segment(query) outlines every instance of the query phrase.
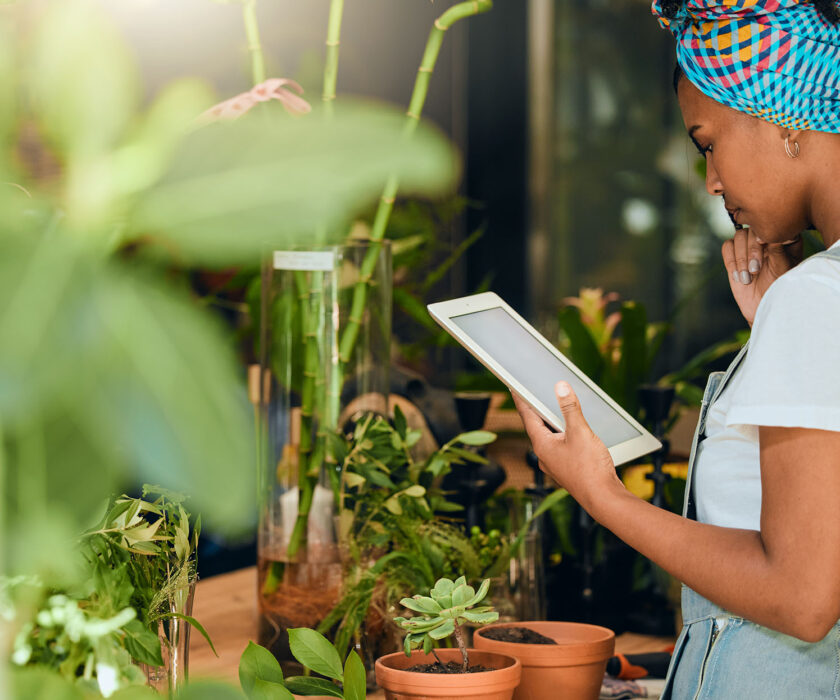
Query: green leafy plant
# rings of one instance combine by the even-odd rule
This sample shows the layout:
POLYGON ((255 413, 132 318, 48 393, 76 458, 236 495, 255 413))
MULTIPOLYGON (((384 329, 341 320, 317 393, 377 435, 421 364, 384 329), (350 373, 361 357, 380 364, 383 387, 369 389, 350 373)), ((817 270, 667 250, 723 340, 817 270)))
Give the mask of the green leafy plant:
MULTIPOLYGON (((215 653, 213 644, 203 627, 196 619, 179 611, 185 608, 190 586, 197 581, 197 549, 201 526, 201 516, 196 517, 192 527, 190 516, 183 506, 186 496, 158 486, 145 484, 142 489, 142 498, 132 498, 125 495, 117 499, 97 529, 86 534, 82 550, 94 567, 103 565, 112 570, 121 571, 133 588, 131 602, 146 630, 157 636, 158 622, 182 618, 203 635, 215 653)), ((145 663, 150 663, 134 654, 136 659, 145 663)))
POLYGON ((15 666, 49 668, 85 690, 97 689, 106 696, 120 688, 146 683, 146 676, 135 663, 157 666, 165 665, 158 628, 180 618, 193 626, 213 645, 206 632, 197 620, 183 613, 190 586, 196 579, 196 550, 201 523, 190 526, 190 517, 183 507, 184 497, 161 487, 144 485, 141 498, 119 497, 112 505, 97 528, 85 534, 78 546, 86 573, 83 582, 63 590, 48 589, 37 577, 4 579, 6 593, 0 596, 10 614, 27 607, 32 612, 16 637, 11 659, 15 666))
POLYGON ((351 436, 333 435, 334 451, 342 463, 342 486, 339 515, 340 536, 345 553, 344 587, 341 599, 319 626, 320 632, 334 631, 336 646, 342 653, 363 629, 369 647, 377 635, 387 639, 393 605, 413 590, 432 588, 438 579, 463 574, 470 582, 501 575, 522 544, 532 521, 568 496, 562 489, 551 493, 518 532, 506 537, 466 532, 457 518, 461 506, 450 501, 439 485, 444 475, 469 463, 481 464, 487 461, 473 449, 495 441, 495 434, 485 431, 473 431, 460 434, 423 459, 414 458, 413 451, 421 432, 409 428, 402 412, 396 406, 393 423, 372 413, 358 422, 351 436))
MULTIPOLYGON (((461 625, 468 623, 480 625, 496 621, 499 616, 490 606, 474 607, 486 597, 490 586, 490 580, 485 578, 477 591, 466 583, 466 578, 462 576, 454 581, 444 577, 438 580, 427 596, 417 594, 409 598, 405 598, 400 601, 401 605, 419 614, 410 618, 398 617, 393 619, 406 633, 404 649, 407 656, 411 656, 411 649, 421 645, 425 653, 434 653, 434 643, 454 634, 459 649, 463 658, 462 671, 467 672, 469 665, 469 658, 461 625)), ((435 658, 440 662, 435 653, 435 658)))
POLYGON ((333 451, 341 463, 342 485, 339 506, 339 534, 345 554, 345 585, 341 600, 318 627, 322 632, 335 628, 336 647, 343 652, 367 618, 369 634, 385 625, 389 617, 387 611, 408 591, 431 586, 438 577, 463 569, 474 579, 482 575, 482 566, 469 539, 451 516, 461 510, 461 506, 448 500, 439 486, 441 478, 452 469, 469 462, 482 463, 487 460, 469 448, 491 443, 496 436, 486 431, 474 431, 460 434, 423 459, 415 459, 413 449, 422 435, 420 431, 410 429, 401 410, 396 406, 393 424, 380 415, 368 414, 357 423, 351 436, 331 435, 333 451))
POLYGON ((251 642, 241 656, 239 668, 239 676, 242 689, 251 700, 262 700, 266 698, 281 700, 291 700, 293 695, 308 696, 314 695, 341 698, 345 700, 363 700, 366 696, 366 678, 364 666, 357 653, 351 649, 343 664, 336 648, 321 634, 308 628, 297 628, 288 630, 291 653, 307 669, 326 678, 321 678, 310 675, 284 678, 280 664, 267 649, 251 642))
MULTIPOLYGON (((559 347, 585 374, 590 377, 624 408, 637 417, 640 413, 638 393, 639 385, 653 380, 652 373, 655 361, 672 324, 665 322, 648 322, 646 309, 641 303, 633 301, 620 301, 618 294, 605 292, 597 288, 582 288, 578 297, 567 298, 558 315, 561 332, 559 347), (621 302, 618 310, 610 310, 610 305, 621 302)), ((660 384, 674 386, 676 394, 685 405, 699 405, 703 392, 690 381, 702 374, 710 363, 739 349, 745 341, 744 333, 740 332, 733 337, 715 344, 693 357, 681 368, 658 379, 660 384)), ((668 428, 675 421, 680 407, 675 407, 668 428)))

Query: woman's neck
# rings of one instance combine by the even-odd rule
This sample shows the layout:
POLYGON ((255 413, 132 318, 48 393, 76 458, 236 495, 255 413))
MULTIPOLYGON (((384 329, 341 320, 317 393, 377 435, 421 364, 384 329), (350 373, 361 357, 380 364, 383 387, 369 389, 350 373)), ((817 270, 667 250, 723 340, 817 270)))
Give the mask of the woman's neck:
POLYGON ((830 134, 817 132, 820 138, 819 144, 821 152, 821 158, 815 165, 811 182, 813 189, 813 195, 811 203, 811 222, 820 233, 826 246, 829 247, 840 240, 840 174, 840 134, 830 134))

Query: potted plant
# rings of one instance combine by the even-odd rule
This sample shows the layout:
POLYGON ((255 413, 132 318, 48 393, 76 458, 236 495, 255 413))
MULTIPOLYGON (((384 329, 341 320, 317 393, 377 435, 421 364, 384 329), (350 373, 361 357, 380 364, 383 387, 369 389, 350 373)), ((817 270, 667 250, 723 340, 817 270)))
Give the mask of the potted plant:
POLYGON ((399 617, 394 619, 406 633, 403 653, 399 652, 376 659, 376 680, 385 690, 387 700, 407 698, 456 698, 477 697, 486 700, 510 700, 521 678, 521 665, 518 659, 503 654, 467 649, 462 626, 467 623, 481 625, 498 620, 498 614, 489 606, 474 607, 484 599, 489 589, 489 579, 484 581, 477 592, 461 577, 455 581, 444 578, 438 580, 428 596, 416 595, 402 600, 400 604, 418 614, 410 618, 399 617), (434 649, 435 643, 454 634, 458 646, 454 649, 434 649), (411 651, 414 646, 421 646, 422 650, 411 651))
POLYGON ((596 700, 599 695, 607 661, 614 654, 615 634, 611 629, 590 624, 548 621, 499 623, 477 630, 474 636, 475 649, 513 656, 522 663, 522 680, 514 695, 514 700, 547 700, 551 698, 573 698, 577 700, 596 700))

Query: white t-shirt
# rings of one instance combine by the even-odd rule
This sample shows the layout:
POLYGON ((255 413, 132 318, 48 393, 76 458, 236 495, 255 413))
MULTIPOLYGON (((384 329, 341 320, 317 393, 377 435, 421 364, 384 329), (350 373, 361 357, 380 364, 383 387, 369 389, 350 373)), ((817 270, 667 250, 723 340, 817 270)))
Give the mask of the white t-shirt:
MULTIPOLYGON (((757 309, 747 354, 723 391, 708 411, 705 440, 700 441, 694 471, 695 497, 698 521, 728 527, 760 530, 761 491, 758 426, 801 427, 840 431, 840 260, 822 256, 807 259, 774 282, 764 295, 757 309)), ((831 247, 840 251, 840 241, 831 247)))

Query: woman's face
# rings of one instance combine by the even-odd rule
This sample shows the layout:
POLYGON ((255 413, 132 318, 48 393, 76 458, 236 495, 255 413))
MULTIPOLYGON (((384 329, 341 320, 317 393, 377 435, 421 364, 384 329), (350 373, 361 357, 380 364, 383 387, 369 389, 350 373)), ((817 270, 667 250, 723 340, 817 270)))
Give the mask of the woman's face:
POLYGON ((808 168, 797 167, 799 163, 785 155, 784 139, 788 132, 781 127, 722 105, 702 93, 684 76, 678 84, 678 97, 686 129, 700 152, 705 156, 707 169, 706 184, 709 193, 722 196, 730 216, 736 224, 747 225, 762 242, 773 243, 789 240, 808 227, 805 174, 808 168))

